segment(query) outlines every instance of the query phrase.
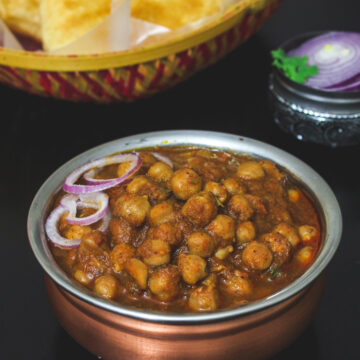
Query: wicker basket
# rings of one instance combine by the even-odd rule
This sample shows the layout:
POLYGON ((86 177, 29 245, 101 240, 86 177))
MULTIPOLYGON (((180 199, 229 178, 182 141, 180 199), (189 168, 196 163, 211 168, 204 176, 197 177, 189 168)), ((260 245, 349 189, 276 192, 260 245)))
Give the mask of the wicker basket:
POLYGON ((132 50, 102 54, 72 56, 60 55, 52 55, 26 51, 11 50, 0 47, 0 82, 28 92, 34 94, 74 101, 83 101, 103 103, 109 103, 131 101, 146 97, 169 88, 186 79, 200 70, 216 62, 230 51, 253 35, 264 22, 273 14, 280 4, 282 0, 243 0, 206 26, 187 34, 168 41, 132 50))

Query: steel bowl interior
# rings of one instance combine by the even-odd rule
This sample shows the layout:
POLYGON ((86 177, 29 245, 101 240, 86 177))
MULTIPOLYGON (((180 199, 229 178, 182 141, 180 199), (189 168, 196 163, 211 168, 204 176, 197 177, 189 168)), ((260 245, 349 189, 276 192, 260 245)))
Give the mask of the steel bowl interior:
POLYGON ((90 304, 111 312, 141 320, 171 324, 195 324, 226 320, 261 310, 283 301, 293 296, 306 287, 321 274, 332 258, 339 244, 342 230, 342 219, 339 205, 333 192, 324 180, 310 167, 299 159, 280 149, 256 140, 236 135, 216 132, 188 130, 177 130, 146 133, 127 137, 112 141, 91 149, 68 161, 50 176, 41 187, 37 193, 30 207, 27 224, 29 241, 35 256, 46 273, 61 287, 70 293, 90 304), (316 259, 310 268, 300 277, 288 286, 273 295, 242 307, 221 310, 213 312, 197 313, 167 313, 156 311, 143 310, 133 307, 126 307, 114 302, 106 301, 97 296, 68 277, 56 263, 49 249, 44 230, 44 221, 53 195, 62 185, 67 174, 89 161, 117 152, 154 146, 188 145, 204 146, 244 153, 271 160, 287 170, 292 176, 312 198, 319 212, 323 227, 323 239, 322 246, 316 259))

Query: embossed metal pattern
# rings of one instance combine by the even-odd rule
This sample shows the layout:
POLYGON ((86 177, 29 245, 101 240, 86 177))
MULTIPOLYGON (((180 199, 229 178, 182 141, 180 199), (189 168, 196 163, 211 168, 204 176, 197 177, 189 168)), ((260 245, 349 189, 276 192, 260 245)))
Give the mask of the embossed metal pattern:
MULTIPOLYGON (((291 134, 301 141, 308 141, 334 147, 350 145, 354 145, 360 143, 360 112, 344 114, 315 111, 305 106, 309 105, 300 98, 298 103, 289 101, 278 93, 274 86, 274 79, 271 77, 269 85, 270 99, 275 123, 283 130, 291 134)), ((325 105, 324 111, 328 110, 325 105)))

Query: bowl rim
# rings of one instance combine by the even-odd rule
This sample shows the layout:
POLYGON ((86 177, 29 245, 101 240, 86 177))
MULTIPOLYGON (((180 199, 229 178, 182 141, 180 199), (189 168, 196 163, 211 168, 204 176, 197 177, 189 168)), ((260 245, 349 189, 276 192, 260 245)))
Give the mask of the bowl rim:
POLYGON ((43 269, 57 285, 78 298, 96 307, 124 316, 152 322, 168 324, 199 324, 227 320, 253 313, 285 301, 305 288, 315 280, 323 271, 334 255, 340 241, 342 230, 342 219, 341 212, 337 199, 328 185, 321 176, 301 160, 290 154, 276 147, 260 141, 238 135, 218 132, 197 130, 166 130, 156 132, 144 133, 130 136, 111 141, 88 150, 75 157, 67 162, 50 175, 37 192, 33 200, 28 214, 27 227, 28 239, 35 256, 43 269), (68 277, 55 262, 48 247, 44 229, 44 219, 53 194, 61 187, 67 174, 89 161, 117 152, 152 146, 193 145, 204 146, 244 153, 271 160, 285 168, 306 187, 320 206, 324 223, 323 230, 324 237, 322 246, 315 261, 304 274, 282 290, 265 298, 241 307, 201 313, 166 313, 158 311, 143 310, 133 307, 123 306, 117 303, 104 300, 97 296, 68 277))
POLYGON ((51 71, 85 71, 109 69, 118 67, 127 66, 150 61, 183 51, 198 45, 211 39, 235 26, 248 12, 252 12, 256 13, 272 3, 278 4, 283 0, 243 0, 238 3, 233 5, 224 13, 220 14, 208 23, 201 27, 185 34, 181 34, 169 40, 141 47, 137 47, 133 49, 102 54, 76 55, 57 55, 37 52, 9 49, 0 46, 0 65, 13 66, 21 69, 51 71))

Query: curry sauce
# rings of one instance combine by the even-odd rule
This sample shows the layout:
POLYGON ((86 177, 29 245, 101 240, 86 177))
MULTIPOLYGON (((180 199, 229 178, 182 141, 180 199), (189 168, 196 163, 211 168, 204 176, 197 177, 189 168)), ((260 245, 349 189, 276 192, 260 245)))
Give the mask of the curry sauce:
MULTIPOLYGON (((143 163, 125 184, 118 185, 104 191, 109 197, 111 219, 105 232, 98 230, 102 220, 90 225, 70 225, 64 214, 57 225, 59 233, 67 239, 81 239, 80 245, 75 249, 66 250, 56 247, 50 242, 51 250, 57 262, 72 278, 93 291, 97 295, 109 300, 143 309, 151 309, 176 312, 207 311, 243 305, 268 296, 285 287, 306 271, 316 256, 321 242, 321 228, 318 215, 311 201, 286 172, 270 161, 214 149, 191 147, 161 147, 138 151, 143 163)), ((122 176, 127 171, 127 163, 110 165, 98 170, 96 176, 100 179, 110 179, 122 176)), ((91 208, 77 209, 77 217, 85 217, 95 211, 91 208)), ((62 191, 55 196, 54 207, 58 205, 66 193, 62 191)))

